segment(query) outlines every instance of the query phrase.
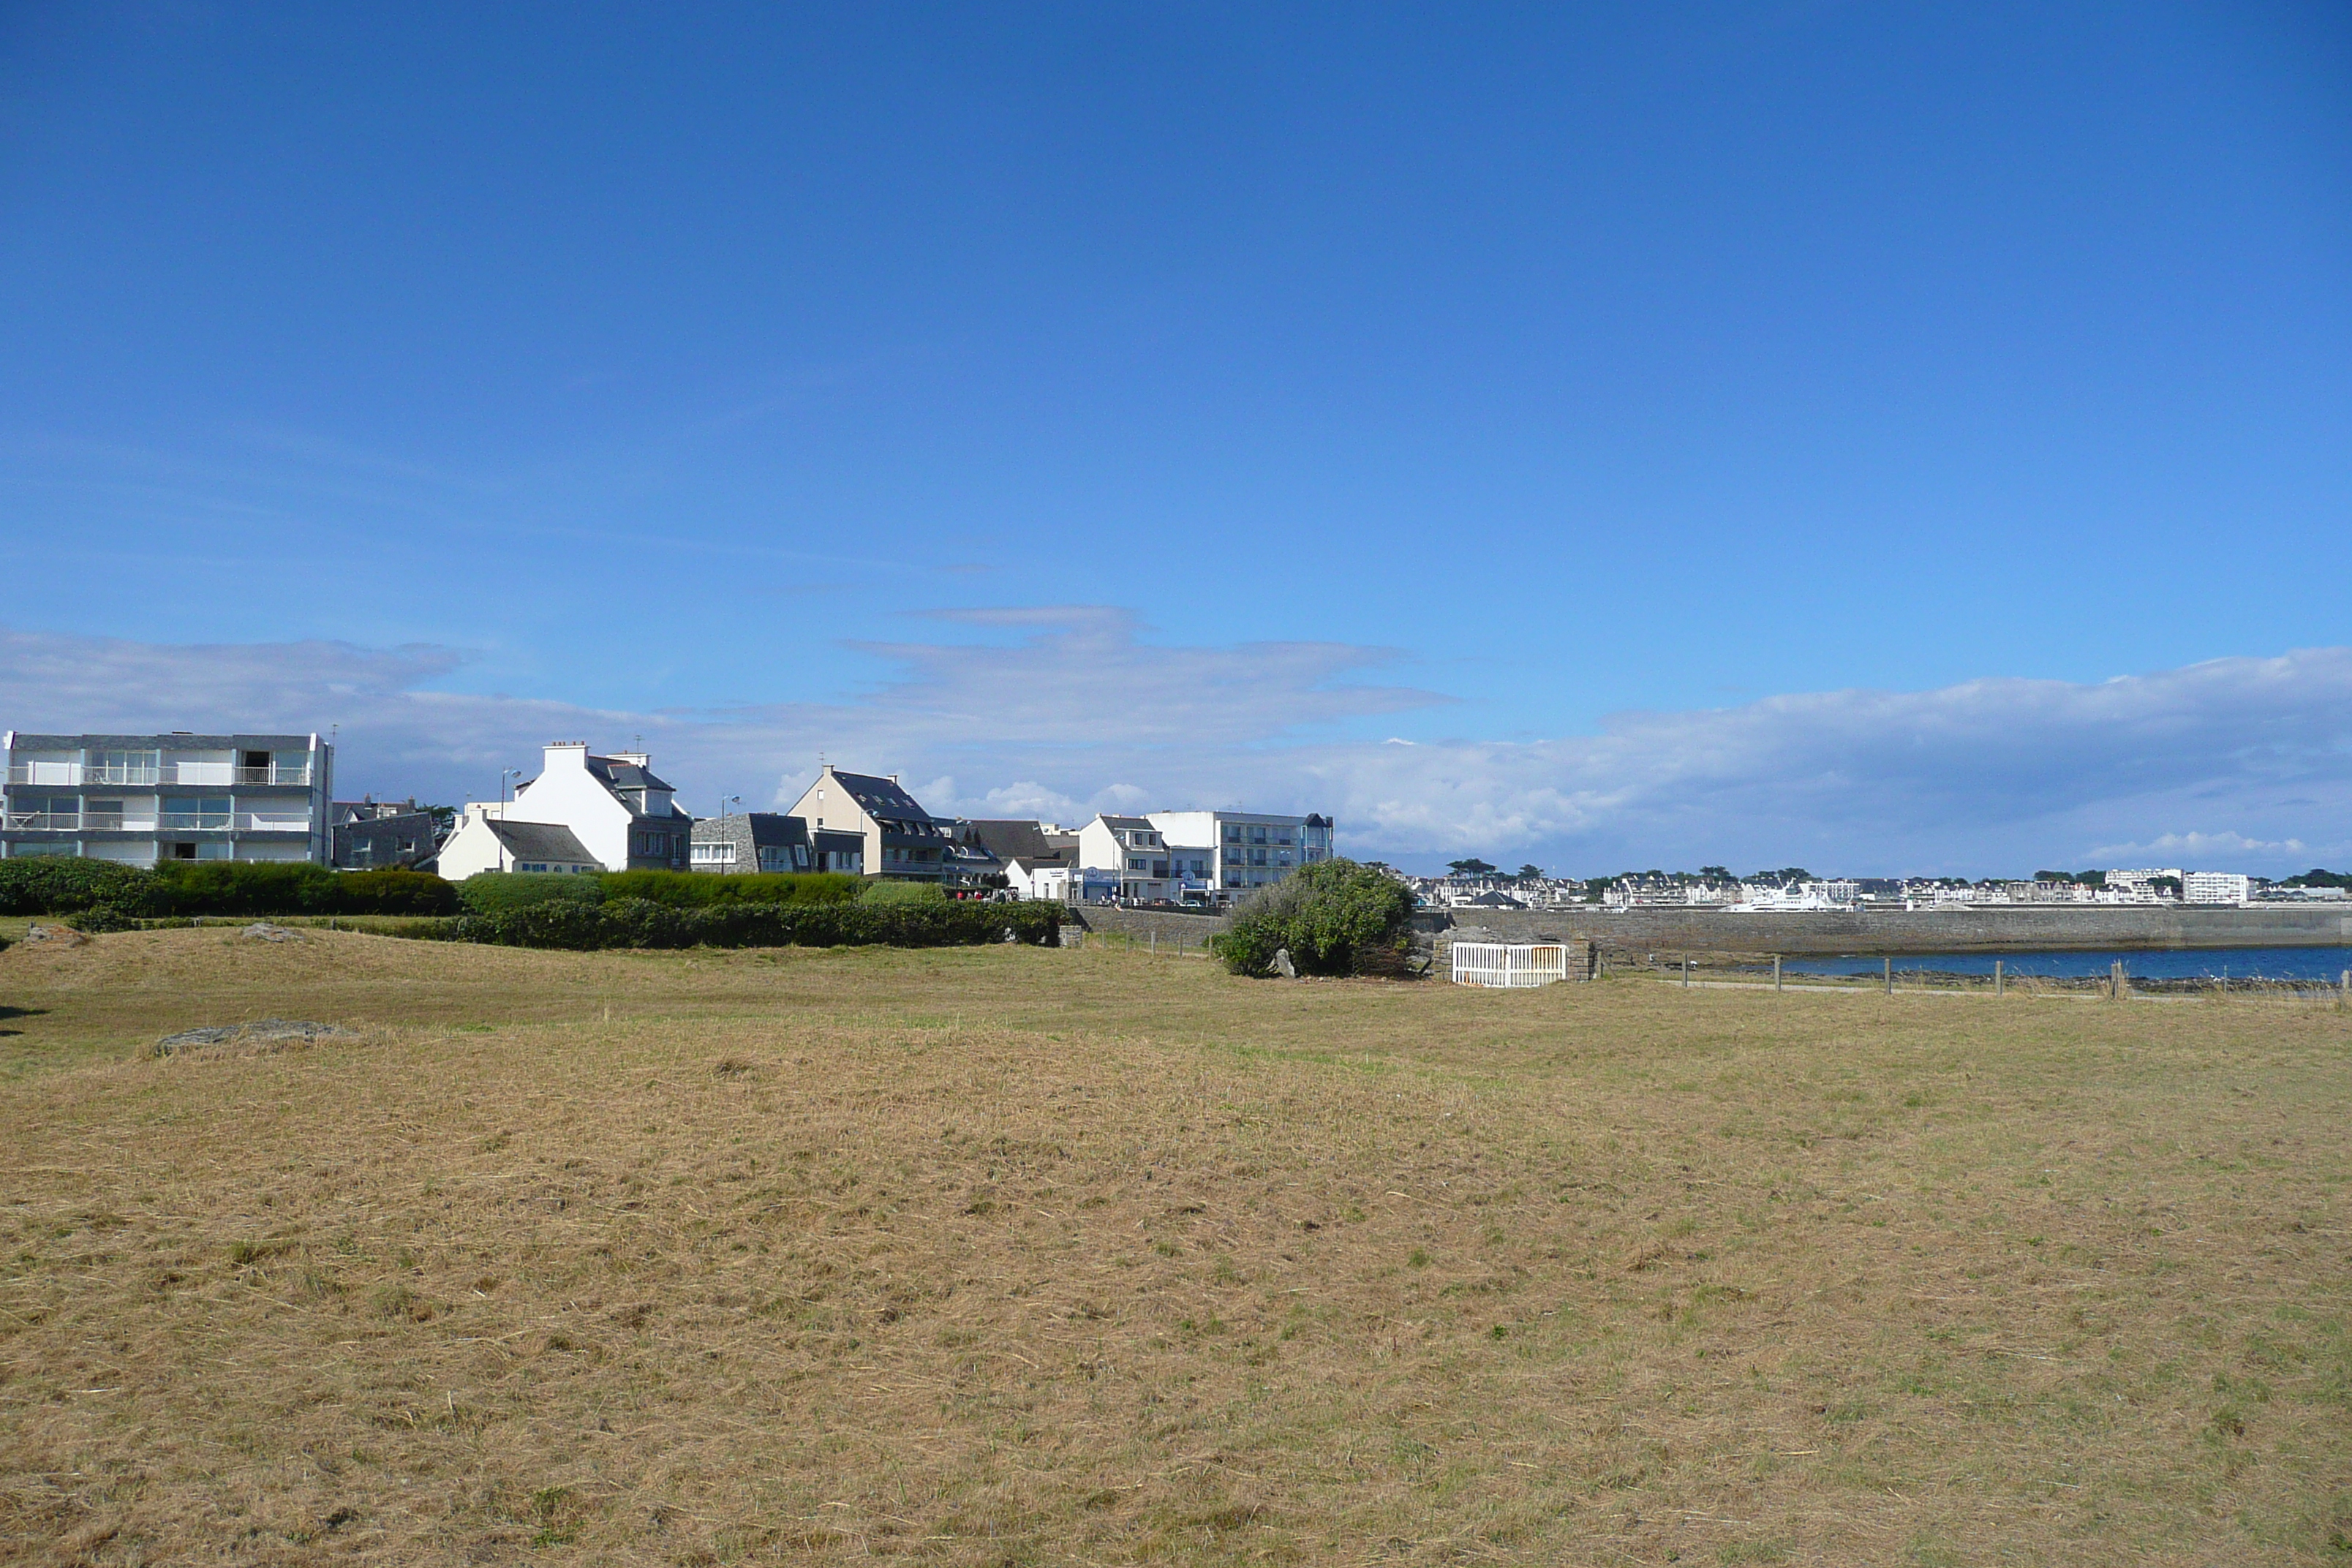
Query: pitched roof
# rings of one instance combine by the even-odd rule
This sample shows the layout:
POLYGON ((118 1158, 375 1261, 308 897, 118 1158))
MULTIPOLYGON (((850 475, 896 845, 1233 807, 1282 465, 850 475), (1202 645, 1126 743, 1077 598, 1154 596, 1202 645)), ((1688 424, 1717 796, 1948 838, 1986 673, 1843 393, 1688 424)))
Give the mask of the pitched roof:
POLYGON ((1156 830, 1150 819, 1144 816, 1099 814, 1099 818, 1107 826, 1121 829, 1156 830))
POLYGON ((653 774, 647 766, 590 754, 584 760, 590 772, 608 784, 617 788, 645 788, 669 790, 673 787, 653 774))
POLYGON ((1033 820, 974 820, 970 825, 982 846, 1001 861, 1019 860, 1025 864, 1055 863, 1060 859, 1063 852, 1049 843, 1040 823, 1033 820))
POLYGON ((906 790, 892 779, 848 773, 835 769, 832 775, 870 816, 879 818, 929 822, 931 816, 906 790))
POLYGON ((560 825, 534 823, 487 817, 482 819, 509 854, 521 860, 600 865, 596 858, 588 852, 570 828, 560 825))

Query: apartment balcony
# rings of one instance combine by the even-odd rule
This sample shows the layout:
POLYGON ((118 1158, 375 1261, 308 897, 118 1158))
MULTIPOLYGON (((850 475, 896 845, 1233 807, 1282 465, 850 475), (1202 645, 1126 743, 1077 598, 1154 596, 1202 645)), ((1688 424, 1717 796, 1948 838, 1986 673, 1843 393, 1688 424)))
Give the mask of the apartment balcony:
POLYGON ((163 785, 272 787, 277 786, 310 786, 313 781, 313 770, 306 763, 248 768, 223 763, 166 763, 153 767, 110 767, 70 763, 35 763, 11 764, 7 776, 10 785, 148 787, 163 785))
POLYGON ((191 832, 310 836, 315 829, 308 814, 263 811, 160 812, 151 808, 133 812, 0 812, 0 829, 10 833, 146 835, 191 832))

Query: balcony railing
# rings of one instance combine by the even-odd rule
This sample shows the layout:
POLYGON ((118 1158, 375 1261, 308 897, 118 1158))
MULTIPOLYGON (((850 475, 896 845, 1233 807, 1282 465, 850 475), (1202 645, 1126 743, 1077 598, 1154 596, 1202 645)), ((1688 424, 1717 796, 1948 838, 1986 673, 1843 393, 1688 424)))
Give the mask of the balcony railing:
POLYGON ((110 767, 72 763, 17 763, 9 767, 7 778, 11 785, 153 787, 161 784, 272 786, 309 786, 314 780, 308 763, 247 767, 221 763, 182 762, 145 767, 110 767))
POLYGON ((0 826, 12 832, 144 833, 190 831, 235 831, 263 833, 308 834, 312 827, 308 816, 242 812, 151 813, 146 814, 12 812, 0 816, 0 826))

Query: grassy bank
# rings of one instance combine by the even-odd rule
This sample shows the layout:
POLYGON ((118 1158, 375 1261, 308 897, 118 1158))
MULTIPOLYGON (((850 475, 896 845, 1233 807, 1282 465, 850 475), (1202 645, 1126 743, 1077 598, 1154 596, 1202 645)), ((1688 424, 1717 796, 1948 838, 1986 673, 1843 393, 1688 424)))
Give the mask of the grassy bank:
POLYGON ((965 1563, 1168 1561, 2107 1563, 2340 1562, 2352 1533, 2347 1015, 2272 1000, 2149 1007, 1676 989, 1643 978, 1513 994, 1358 982, 1272 984, 1113 948, 583 954, 410 942, 336 931, 272 945, 201 929, 2 953, 0 1538, 71 1561, 458 1561, 546 1553, 665 1563, 886 1557, 965 1563), (165 1031, 271 1015, 341 1022, 355 1034, 301 1051, 137 1059, 165 1031))

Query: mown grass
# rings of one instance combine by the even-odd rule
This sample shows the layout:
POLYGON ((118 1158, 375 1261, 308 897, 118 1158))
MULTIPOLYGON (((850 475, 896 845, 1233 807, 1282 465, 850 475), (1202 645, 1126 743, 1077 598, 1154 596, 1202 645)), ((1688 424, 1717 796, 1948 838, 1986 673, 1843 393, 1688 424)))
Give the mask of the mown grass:
POLYGON ((895 1557, 940 1562, 2325 1563, 2352 1551, 2352 1337, 2347 1337, 2347 1015, 2264 1001, 2153 1006, 1692 990, 1633 980, 1511 994, 1366 983, 1273 984, 1111 950, 562 954, 324 933, 275 946, 215 930, 143 932, 0 954, 0 1552, 57 1563, 570 1560, 680 1563, 895 1557), (275 1054, 136 1059, 156 1034, 266 1015, 344 1023, 357 1037, 275 1054))

